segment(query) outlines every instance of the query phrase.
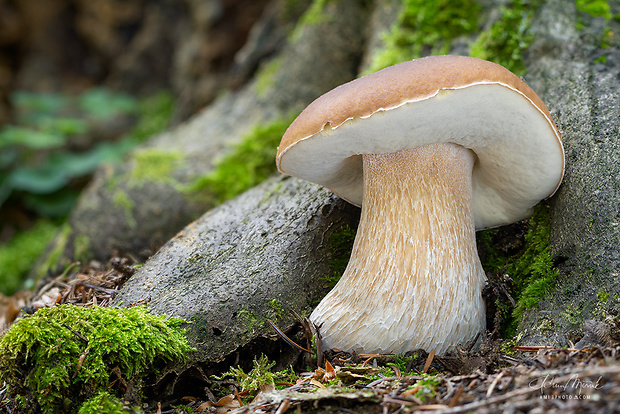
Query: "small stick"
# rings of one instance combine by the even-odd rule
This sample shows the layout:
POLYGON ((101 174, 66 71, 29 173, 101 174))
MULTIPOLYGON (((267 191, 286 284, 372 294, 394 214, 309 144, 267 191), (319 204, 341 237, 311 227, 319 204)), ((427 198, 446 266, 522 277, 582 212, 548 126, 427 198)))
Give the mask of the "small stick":
POLYGON ((267 321, 272 328, 286 343, 295 348, 297 348, 310 354, 312 354, 312 352, 296 343, 292 340, 283 332, 270 320, 268 319, 267 321))
POLYGON ((495 388, 505 373, 505 371, 501 371, 492 382, 489 388, 486 393, 486 398, 489 398, 492 394, 495 388))
POLYGON ((433 360, 435 355, 435 351, 433 350, 432 349, 428 356, 426 361, 422 372, 425 373, 428 371, 433 360))
POLYGON ((89 340, 83 336, 83 335, 76 331, 72 329, 69 325, 65 324, 61 324, 66 328, 69 329, 72 333, 82 340, 86 342, 88 345, 89 341, 89 340))
POLYGON ((451 399, 448 406, 450 408, 455 407, 458 403, 459 400, 465 388, 463 384, 460 384, 459 388, 457 390, 454 395, 451 399))

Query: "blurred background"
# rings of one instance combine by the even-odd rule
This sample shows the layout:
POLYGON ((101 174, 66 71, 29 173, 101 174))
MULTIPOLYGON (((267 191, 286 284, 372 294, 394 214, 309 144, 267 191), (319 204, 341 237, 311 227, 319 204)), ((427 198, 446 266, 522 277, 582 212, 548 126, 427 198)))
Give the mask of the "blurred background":
POLYGON ((251 77, 262 57, 270 54, 275 46, 266 45, 258 56, 238 56, 253 26, 269 4, 269 0, 0 0, 0 292, 11 295, 19 288, 20 281, 55 233, 60 223, 65 221, 79 194, 101 163, 118 161, 133 148, 169 126, 180 123, 214 100, 223 91, 237 88, 251 77))

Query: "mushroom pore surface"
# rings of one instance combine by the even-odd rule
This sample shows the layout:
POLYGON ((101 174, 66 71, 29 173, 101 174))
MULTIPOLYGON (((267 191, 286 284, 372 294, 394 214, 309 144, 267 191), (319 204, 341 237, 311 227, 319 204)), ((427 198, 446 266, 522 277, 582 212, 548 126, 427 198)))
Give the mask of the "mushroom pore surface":
POLYGON ((476 158, 472 151, 456 144, 441 143, 391 153, 363 155, 363 173, 364 179, 362 213, 350 260, 342 278, 311 314, 310 320, 319 328, 324 348, 371 353, 402 353, 418 349, 444 354, 459 344, 468 345, 485 327, 485 308, 481 293, 485 278, 476 249, 474 220, 472 212, 472 171, 476 158))

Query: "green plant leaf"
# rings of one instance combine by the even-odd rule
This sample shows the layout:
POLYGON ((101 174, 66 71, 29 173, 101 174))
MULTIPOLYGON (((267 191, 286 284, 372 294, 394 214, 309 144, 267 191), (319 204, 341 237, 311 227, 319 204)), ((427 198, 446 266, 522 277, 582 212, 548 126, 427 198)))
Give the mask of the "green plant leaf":
POLYGON ((63 135, 39 131, 29 128, 17 126, 5 126, 0 133, 0 149, 3 149, 7 147, 18 145, 33 149, 50 149, 60 147, 66 143, 67 138, 63 135))
POLYGON ((52 93, 36 93, 24 91, 16 91, 11 96, 11 101, 18 111, 22 113, 34 112, 45 113, 55 113, 67 105, 69 100, 63 95, 52 93))
POLYGON ((79 97, 78 102, 81 109, 91 116, 98 119, 109 119, 115 115, 135 113, 138 107, 138 102, 128 95, 122 93, 114 92, 101 88, 94 88, 84 93, 79 97))
POLYGON ((44 117, 37 124, 41 132, 58 135, 73 135, 86 133, 88 130, 88 125, 86 121, 78 118, 60 117, 44 117))
POLYGON ((78 177, 86 175, 94 171, 103 160, 104 153, 97 148, 90 151, 80 153, 70 152, 61 152, 50 155, 48 162, 48 168, 61 172, 68 178, 78 177))
POLYGON ((37 168, 30 167, 20 168, 13 171, 9 177, 11 186, 14 189, 39 194, 49 194, 65 186, 68 182, 69 178, 62 169, 55 168, 45 164, 44 166, 37 168))

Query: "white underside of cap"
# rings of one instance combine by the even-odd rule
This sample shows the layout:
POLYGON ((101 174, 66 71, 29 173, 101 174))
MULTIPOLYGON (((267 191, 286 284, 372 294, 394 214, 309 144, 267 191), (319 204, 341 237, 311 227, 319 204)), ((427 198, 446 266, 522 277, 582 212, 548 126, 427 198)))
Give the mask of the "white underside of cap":
POLYGON ((523 94, 503 84, 494 83, 470 85, 459 89, 442 90, 432 97, 403 104, 394 108, 380 110, 363 119, 349 119, 342 124, 301 140, 287 149, 277 161, 282 172, 324 185, 353 204, 361 205, 363 188, 362 160, 360 154, 380 154, 437 143, 454 143, 473 150, 478 157, 473 171, 473 201, 475 225, 479 229, 515 222, 528 216, 532 207, 555 192, 563 177, 564 155, 560 138, 550 120, 523 94))

